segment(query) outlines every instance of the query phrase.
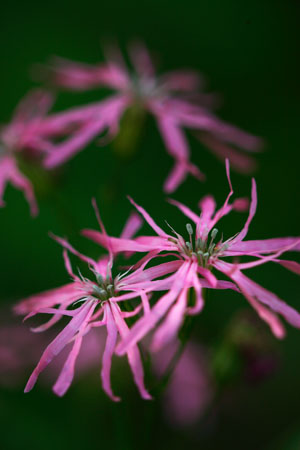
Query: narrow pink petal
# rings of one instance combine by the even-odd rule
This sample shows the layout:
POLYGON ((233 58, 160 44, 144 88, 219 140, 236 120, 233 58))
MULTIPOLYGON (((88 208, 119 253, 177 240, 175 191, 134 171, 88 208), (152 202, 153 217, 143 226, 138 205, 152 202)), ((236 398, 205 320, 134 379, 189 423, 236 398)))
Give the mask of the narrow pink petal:
MULTIPOLYGON (((172 237, 169 234, 167 240, 165 237, 153 236, 139 236, 134 239, 134 242, 145 246, 154 251, 157 250, 157 252, 165 250, 166 251, 177 251, 177 246, 168 239, 172 237)), ((179 239, 180 234, 176 234, 179 239)))
POLYGON ((165 114, 157 117, 157 123, 163 139, 165 143, 167 151, 179 162, 180 161, 187 162, 189 159, 189 151, 188 144, 183 131, 178 125, 172 116, 165 114))
POLYGON ((64 247, 63 253, 63 257, 65 265, 65 267, 68 273, 71 277, 73 279, 77 281, 79 279, 73 272, 72 267, 68 254, 67 250, 64 247))
POLYGON ((80 91, 84 90, 91 89, 101 84, 101 75, 103 70, 107 70, 105 65, 90 65, 71 61, 67 59, 54 56, 50 61, 50 65, 40 68, 41 78, 45 78, 57 86, 68 89, 80 91))
POLYGON ((223 142, 211 134, 206 134, 204 137, 202 133, 199 137, 200 141, 207 147, 222 161, 226 160, 228 158, 232 167, 236 170, 241 173, 248 174, 252 172, 257 168, 257 164, 255 160, 250 156, 240 152, 234 148, 223 142))
POLYGON ((300 314, 294 309, 288 305, 274 294, 271 292, 265 289, 247 277, 239 271, 236 267, 231 264, 219 261, 214 265, 217 269, 224 273, 236 283, 242 291, 253 297, 262 303, 266 305, 271 309, 277 313, 281 314, 290 324, 297 328, 300 328, 300 314))
POLYGON ((239 292, 239 288, 234 283, 224 280, 218 280, 217 285, 214 287, 212 287, 210 283, 206 282, 208 281, 204 279, 201 279, 201 284, 202 288, 204 288, 211 289, 211 288, 220 290, 229 289, 239 292))
MULTIPOLYGON (((274 261, 279 256, 283 253, 289 251, 293 249, 293 247, 300 243, 300 238, 299 241, 292 244, 284 248, 282 248, 277 252, 274 254, 267 256, 261 257, 260 259, 246 263, 241 263, 237 264, 238 268, 241 270, 252 268, 270 261, 274 261)), ((296 266, 294 266, 295 268, 296 270, 296 266)))
POLYGON ((180 268, 183 263, 182 260, 170 261, 172 262, 163 263, 141 271, 137 271, 125 277, 123 281, 125 282, 127 286, 141 282, 146 281, 152 280, 159 277, 172 273, 176 271, 180 268))
POLYGON ((112 276, 111 273, 112 268, 113 264, 113 252, 111 243, 110 238, 107 233, 103 222, 101 218, 100 214, 95 198, 92 199, 92 204, 94 209, 97 220, 103 235, 104 235, 107 243, 107 248, 109 253, 109 257, 107 259, 107 275, 112 276))
MULTIPOLYGON (((51 308, 41 308, 36 311, 32 311, 34 312, 30 313, 30 317, 32 317, 33 313, 34 315, 39 314, 54 314, 59 316, 64 315, 73 317, 76 313, 76 310, 71 310, 51 308)), ((27 318, 27 316, 26 316, 24 320, 28 319, 27 318)))
MULTIPOLYGON (((145 289, 141 289, 133 292, 130 292, 126 294, 122 294, 116 297, 111 297, 110 300, 112 302, 118 302, 127 300, 139 297, 144 291, 145 293, 145 289)), ((122 290, 126 290, 126 286, 122 287, 122 290)), ((129 289, 131 290, 131 288, 129 285, 129 289)))
POLYGON ((122 316, 123 318, 127 318, 132 317, 138 314, 141 310, 143 306, 143 304, 142 306, 141 304, 137 306, 134 310, 130 311, 122 311, 122 316))
POLYGON ((229 161, 230 160, 226 159, 226 173, 229 186, 230 190, 225 201, 223 206, 216 212, 214 217, 211 221, 210 224, 210 228, 214 227, 217 222, 225 215, 231 210, 229 209, 228 208, 230 199, 233 194, 233 190, 231 181, 230 176, 230 166, 229 161))
POLYGON ((249 226, 256 212, 257 204, 257 194, 256 183, 254 179, 252 179, 252 184, 251 201, 249 213, 249 215, 245 224, 243 228, 236 238, 234 239, 234 243, 242 241, 247 234, 248 232, 249 226))
POLYGON ((154 335, 151 345, 151 350, 155 352, 161 349, 165 345, 171 342, 176 336, 184 320, 185 312, 187 305, 187 297, 188 289, 184 288, 180 294, 177 301, 172 307, 163 323, 160 325, 154 335))
POLYGON ((45 116, 50 109, 53 103, 53 97, 51 93, 40 89, 33 89, 20 101, 14 113, 12 122, 15 124, 19 123, 24 124, 24 123, 32 121, 33 119, 45 116))
POLYGON ((121 400, 120 397, 114 396, 111 386, 110 373, 111 371, 112 357, 114 353, 117 341, 118 331, 112 313, 108 304, 108 302, 105 306, 105 313, 107 332, 107 337, 104 351, 102 359, 102 366, 101 373, 102 385, 103 389, 106 393, 112 400, 117 402, 121 400))
POLYGON ((188 176, 188 171, 186 166, 180 162, 176 162, 164 183, 163 188, 164 192, 168 194, 172 193, 183 183, 186 178, 187 174, 188 176))
MULTIPOLYGON (((47 330, 59 321, 62 317, 62 315, 61 315, 56 312, 48 321, 41 325, 37 327, 31 327, 30 330, 35 333, 43 332, 47 330)), ((63 307, 61 304, 57 311, 64 308, 63 307)))
POLYGON ((39 130, 43 136, 62 136, 71 131, 69 130, 73 130, 74 125, 82 125, 100 116, 104 107, 104 103, 95 102, 86 106, 71 108, 69 110, 49 115, 43 121, 39 123, 39 130))
POLYGON ((252 306, 257 312, 261 319, 265 321, 270 327, 273 333, 277 338, 282 339, 285 337, 285 331, 284 327, 280 321, 276 314, 272 313, 269 309, 265 307, 255 300, 255 298, 248 294, 247 291, 242 291, 243 294, 247 299, 252 306))
MULTIPOLYGON (((268 253, 275 252, 279 250, 284 247, 288 246, 299 241, 299 237, 287 237, 283 238, 278 238, 262 240, 245 241, 241 242, 235 242, 231 245, 229 250, 230 254, 238 255, 256 253, 268 253)), ((300 251, 300 244, 296 244, 292 249, 292 251, 300 251)))
POLYGON ((29 297, 19 302, 14 308, 14 312, 18 314, 24 315, 29 313, 33 311, 37 311, 41 308, 52 307, 58 304, 64 304, 68 305, 74 302, 78 297, 78 286, 73 282, 66 285, 37 294, 29 297))
MULTIPOLYGON (((131 370, 133 374, 135 383, 139 390, 140 394, 143 399, 148 400, 152 399, 151 395, 149 394, 144 385, 144 372, 139 350, 136 345, 129 349, 127 353, 128 360, 131 370)), ((129 334, 129 329, 125 321, 119 308, 116 304, 111 304, 112 312, 121 337, 124 338, 129 334)))
POLYGON ((145 292, 141 292, 142 306, 144 311, 144 315, 148 314, 150 311, 150 305, 148 296, 145 292))
POLYGON ((236 145, 248 151, 255 152, 260 151, 262 144, 262 140, 231 125, 225 122, 220 120, 209 111, 206 109, 191 104, 186 102, 176 100, 176 102, 172 101, 173 105, 173 111, 174 110, 178 120, 183 125, 188 127, 205 131, 213 134, 217 138, 236 145), (178 108, 174 108, 175 104, 178 108))
POLYGON ((75 338, 74 344, 72 349, 55 384, 53 388, 54 393, 59 396, 63 396, 70 386, 73 380, 76 360, 78 356, 81 347, 83 336, 85 336, 90 329, 88 323, 90 319, 93 314, 96 305, 91 308, 85 319, 81 325, 75 338))
POLYGON ((18 189, 22 190, 30 206, 32 216, 36 216, 38 213, 38 208, 35 197, 32 185, 28 179, 18 170, 17 164, 14 158, 10 156, 6 156, 0 160, 0 206, 3 206, 3 199, 2 201, 5 185, 9 181, 18 189))
POLYGON ((120 90, 122 91, 127 90, 130 85, 130 79, 126 71, 126 70, 111 62, 108 62, 106 69, 101 71, 101 84, 105 85, 114 89, 120 90))
POLYGON ((69 388, 73 380, 76 360, 78 356, 81 347, 83 336, 78 336, 80 337, 76 338, 72 349, 55 384, 53 388, 54 393, 59 396, 63 396, 69 388))
POLYGON ((168 238, 169 236, 159 227, 145 210, 141 206, 137 205, 131 197, 128 197, 130 201, 140 213, 153 230, 161 237, 163 237, 168 238))
MULTIPOLYGON (((195 305, 187 308, 186 313, 186 314, 191 315, 199 314, 202 310, 204 306, 204 300, 202 294, 202 288, 205 287, 205 280, 201 280, 201 283, 198 276, 195 272, 192 275, 192 281, 196 296, 195 303, 195 305)), ((213 288, 218 288, 219 284, 218 284, 213 288)))
POLYGON ((89 314, 91 310, 95 308, 96 304, 91 304, 90 302, 86 302, 78 311, 78 312, 72 319, 69 323, 59 334, 48 346, 44 352, 38 364, 31 375, 26 385, 24 392, 26 393, 30 391, 34 386, 40 373, 44 370, 56 355, 58 355, 76 333, 89 314))
POLYGON ((214 214, 216 208, 216 204, 215 200, 211 195, 207 195, 201 199, 199 203, 199 207, 201 211, 201 220, 204 224, 208 223, 211 219, 213 214, 214 214))
POLYGON ((61 144, 54 146, 52 152, 48 154, 44 161, 44 166, 48 169, 52 169, 57 166, 62 164, 68 160, 81 150, 94 138, 101 133, 105 126, 105 123, 103 119, 98 119, 93 121, 90 125, 81 126, 77 132, 69 139, 68 139, 61 144))
MULTIPOLYGON (((126 239, 122 238, 110 237, 110 242, 112 249, 113 253, 129 252, 146 252, 152 250, 154 246, 140 244, 137 240, 126 239)), ((108 244, 107 240, 104 234, 100 232, 93 230, 86 229, 82 230, 81 234, 99 244, 105 248, 107 248, 108 244)))
POLYGON ((144 316, 135 323, 131 329, 129 334, 119 343, 116 349, 117 354, 121 355, 127 352, 129 348, 130 348, 143 338, 159 321, 166 313, 177 297, 184 285, 186 277, 189 267, 189 263, 184 263, 177 273, 173 275, 174 279, 173 285, 168 293, 159 299, 152 309, 149 314, 144 316))
POLYGON ((164 183, 163 190, 169 194, 174 192, 183 182, 188 174, 192 174, 196 178, 202 182, 205 178, 204 174, 194 165, 192 163, 185 161, 178 161, 174 165, 167 178, 164 183))
POLYGON ((169 203, 170 203, 178 208, 183 214, 189 218, 195 223, 197 224, 199 221, 199 215, 196 214, 183 204, 177 201, 172 199, 168 199, 169 203))
POLYGON ((214 289, 217 286, 218 282, 217 278, 215 276, 210 270, 199 266, 198 269, 198 273, 200 273, 211 285, 214 289))
POLYGON ((155 69, 149 52, 144 43, 140 41, 136 41, 131 43, 129 47, 129 54, 135 70, 140 77, 153 77, 155 74, 155 69))
POLYGON ((202 82, 201 76, 197 72, 189 70, 178 70, 167 73, 160 77, 160 81, 165 85, 168 90, 183 91, 191 91, 195 90, 199 88, 202 82))
POLYGON ((108 273, 108 269, 109 257, 106 255, 102 257, 97 261, 97 265, 95 268, 96 271, 105 278, 106 277, 108 273))
MULTIPOLYGON (((122 53, 120 49, 116 43, 111 43, 105 45, 104 50, 105 56, 108 62, 109 67, 112 68, 117 69, 118 78, 119 84, 119 89, 125 89, 130 87, 130 75, 127 69, 127 64, 122 53)), ((108 76, 111 78, 111 75, 108 76)))
POLYGON ((213 123, 212 121, 212 126, 210 130, 216 133, 221 139, 238 146, 247 151, 252 152, 259 152, 262 148, 263 143, 262 139, 243 131, 238 128, 227 123, 222 121, 217 120, 213 123))
POLYGON ((141 359, 138 347, 139 346, 135 345, 127 351, 127 356, 130 367, 133 374, 135 383, 138 388, 139 391, 141 396, 144 400, 151 400, 152 396, 149 394, 144 385, 144 373, 141 359))
POLYGON ((66 249, 72 253, 80 259, 88 264, 89 264, 94 267, 98 266, 97 265, 96 261, 86 256, 79 252, 70 245, 67 240, 66 240, 55 235, 51 233, 50 232, 50 236, 66 249))
POLYGON ((141 227, 143 223, 143 222, 140 216, 135 212, 134 212, 130 214, 130 215, 120 236, 120 238, 125 239, 130 239, 138 232, 141 227))
POLYGON ((285 260, 281 260, 277 259, 273 261, 278 263, 287 269, 299 275, 300 275, 300 264, 294 261, 285 260))

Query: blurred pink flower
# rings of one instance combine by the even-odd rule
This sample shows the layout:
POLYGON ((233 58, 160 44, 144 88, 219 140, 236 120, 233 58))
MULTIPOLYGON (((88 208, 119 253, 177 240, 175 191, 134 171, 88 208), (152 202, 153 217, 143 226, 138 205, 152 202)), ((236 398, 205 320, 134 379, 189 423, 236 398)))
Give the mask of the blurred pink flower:
POLYGON ((46 168, 52 168, 63 163, 80 150, 99 134, 108 129, 109 135, 114 136, 118 133, 121 118, 127 108, 136 106, 153 114, 168 152, 175 159, 175 164, 164 185, 164 190, 169 193, 174 191, 184 180, 188 172, 201 180, 204 175, 190 161, 189 145, 184 132, 184 127, 200 131, 199 138, 220 158, 230 157, 234 166, 241 171, 251 171, 254 167, 254 162, 250 157, 240 153, 229 145, 230 144, 249 152, 257 151, 261 145, 259 139, 220 120, 213 114, 205 99, 205 94, 199 94, 198 90, 202 83, 199 75, 193 71, 181 70, 169 72, 161 76, 156 75, 153 63, 147 50, 140 42, 129 47, 129 52, 134 71, 128 68, 120 52, 115 47, 110 53, 108 62, 93 66, 55 58, 48 72, 50 78, 55 85, 73 90, 83 90, 104 86, 114 89, 118 93, 103 101, 57 114, 53 116, 53 123, 59 127, 69 123, 76 124, 74 131, 63 142, 49 146, 45 162, 46 168))
MULTIPOLYGON (((201 418, 212 401, 214 394, 214 388, 205 351, 200 345, 193 342, 189 342, 184 349, 172 373, 162 398, 162 405, 166 419, 172 426, 176 426, 184 427, 193 425, 201 418)), ((172 342, 153 355, 153 368, 159 377, 163 376, 168 366, 178 347, 177 343, 172 342)))
MULTIPOLYGON (((173 256, 175 260, 146 269, 155 273, 156 278, 164 276, 165 278, 152 281, 134 285, 137 290, 142 284, 144 289, 163 291, 168 290, 155 304, 152 309, 135 323, 127 337, 118 346, 116 352, 121 355, 141 339, 160 322, 152 342, 152 350, 157 350, 174 339, 183 322, 186 315, 192 315, 201 312, 204 305, 203 288, 222 289, 231 289, 242 293, 263 320, 267 322, 276 337, 284 338, 285 330, 276 313, 283 316, 291 325, 300 328, 300 314, 276 296, 244 275, 244 270, 272 261, 300 275, 300 265, 293 261, 279 259, 280 255, 287 251, 300 251, 300 237, 291 237, 249 241, 245 241, 249 226, 255 214, 257 205, 256 182, 252 179, 252 198, 247 220, 241 231, 223 242, 223 235, 219 240, 215 239, 220 232, 215 227, 219 220, 233 210, 243 210, 247 203, 244 198, 229 202, 233 192, 229 174, 229 163, 227 159, 226 169, 230 190, 223 206, 216 211, 215 200, 210 196, 204 197, 199 203, 201 214, 196 214, 184 205, 174 200, 169 201, 177 207, 194 223, 194 228, 189 222, 186 226, 188 234, 188 241, 170 227, 174 234, 168 234, 158 226, 144 209, 132 202, 158 236, 142 236, 132 240, 110 238, 110 245, 114 252, 130 250, 144 252, 146 247, 149 253, 144 259, 149 261, 158 255, 162 256, 173 256), (252 256, 254 261, 243 263, 228 263, 226 257, 252 256), (219 280, 213 272, 214 269, 228 277, 231 281, 219 280), (195 293, 195 300, 190 297, 191 291, 195 293)), ((107 245, 102 233, 91 230, 83 230, 84 235, 104 246, 107 245)))
MULTIPOLYGON (((49 340, 55 338, 55 329, 49 330, 48 335, 44 334, 40 335, 38 341, 36 335, 23 325, 19 321, 11 312, 9 307, 1 308, 0 335, 0 387, 17 388, 24 383, 30 369, 39 357, 49 340)), ((87 335, 82 345, 82 350, 78 357, 76 364, 76 371, 77 377, 82 375, 91 369, 94 369, 96 364, 98 365, 98 355, 103 352, 105 343, 105 330, 100 328, 87 335)), ((41 380, 47 386, 51 383, 53 378, 61 368, 65 358, 68 352, 63 351, 58 355, 50 366, 45 378, 41 380)))
POLYGON ((2 126, 0 133, 0 206, 4 206, 3 195, 7 183, 10 182, 17 188, 23 191, 26 198, 30 206, 32 215, 38 214, 38 209, 31 182, 22 174, 18 167, 17 160, 18 153, 28 153, 32 155, 40 154, 47 144, 40 132, 42 121, 44 132, 46 129, 44 119, 52 104, 52 96, 47 92, 40 90, 35 90, 30 92, 18 105, 11 121, 8 125, 2 126))
MULTIPOLYGON (((51 319, 44 324, 31 330, 37 332, 45 331, 56 323, 64 316, 71 317, 70 321, 55 339, 49 344, 29 379, 24 392, 30 391, 34 386, 39 375, 48 365, 68 344, 72 342, 72 347, 53 389, 57 395, 62 396, 66 392, 73 380, 76 361, 81 347, 83 338, 95 327, 106 326, 107 334, 105 348, 103 354, 101 375, 103 389, 112 400, 117 401, 121 399, 113 394, 110 381, 110 375, 112 359, 119 334, 123 340, 129 332, 125 319, 137 315, 143 307, 146 312, 150 309, 147 296, 142 289, 130 289, 132 285, 144 277, 143 266, 139 267, 131 273, 120 274, 113 278, 112 272, 113 254, 110 250, 110 256, 102 258, 97 262, 75 250, 66 240, 54 237, 64 248, 63 254, 66 268, 73 282, 63 286, 31 297, 22 301, 14 309, 19 314, 26 315, 25 320, 40 313, 52 314, 51 319), (88 264, 89 268, 95 279, 95 282, 83 276, 74 274, 68 255, 68 251, 72 253, 88 264), (141 297, 142 301, 135 309, 122 311, 118 303, 122 301, 141 297)), ((144 385, 142 363, 138 347, 133 345, 127 353, 128 360, 136 384, 142 397, 147 400, 151 398, 144 385)), ((122 235, 128 236, 135 231, 139 224, 139 220, 132 216, 122 235)), ((103 232, 104 228, 100 221, 103 232)))

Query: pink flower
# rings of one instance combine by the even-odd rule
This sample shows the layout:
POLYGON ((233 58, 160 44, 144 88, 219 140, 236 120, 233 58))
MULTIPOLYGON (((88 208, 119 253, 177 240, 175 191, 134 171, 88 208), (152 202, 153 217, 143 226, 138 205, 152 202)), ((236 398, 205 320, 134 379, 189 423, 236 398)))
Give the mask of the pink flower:
MULTIPOLYGON (((24 325, 19 323, 19 319, 12 317, 10 311, 1 308, 0 339, 0 387, 18 388, 23 385, 30 369, 35 363, 50 339, 55 338, 55 330, 54 328, 46 334, 41 335, 38 340, 34 333, 31 333, 29 329, 24 327, 24 325)), ((76 363, 76 371, 77 378, 98 366, 98 356, 103 352, 105 340, 104 329, 98 328, 99 333, 95 332, 86 335, 83 343, 81 352, 76 363)), ((48 387, 52 380, 61 369, 65 358, 64 350, 59 356, 55 358, 42 382, 48 387)))
MULTIPOLYGON (((101 375, 103 389, 112 400, 119 401, 119 397, 115 396, 111 388, 110 375, 112 359, 119 335, 124 340, 130 331, 124 319, 135 316, 143 309, 149 311, 148 297, 142 289, 131 289, 131 285, 136 284, 144 275, 142 266, 129 274, 112 276, 113 255, 110 250, 110 257, 103 257, 97 262, 75 250, 66 240, 54 237, 64 248, 63 254, 66 268, 72 281, 64 286, 33 296, 20 302, 15 309, 18 314, 26 314, 25 319, 41 313, 52 314, 51 320, 32 330, 36 332, 45 331, 56 323, 64 316, 72 318, 69 322, 54 340, 46 348, 38 364, 31 375, 25 388, 25 392, 29 392, 34 386, 39 375, 48 365, 68 344, 73 345, 71 349, 60 374, 53 388, 54 392, 60 396, 64 395, 72 382, 74 375, 75 365, 82 343, 83 338, 95 327, 106 326, 107 334, 105 348, 103 353, 101 375), (74 274, 68 255, 68 251, 77 256, 88 265, 90 274, 92 279, 79 275, 74 274), (118 303, 131 299, 138 299, 140 296, 143 301, 132 310, 122 310, 118 303)), ((142 398, 147 399, 151 398, 144 385, 144 377, 142 363, 138 347, 134 345, 126 353, 133 376, 142 398)), ((137 227, 139 221, 133 216, 122 234, 129 236, 137 227)))
POLYGON ((200 95, 197 90, 201 85, 201 79, 195 72, 182 70, 170 72, 158 77, 147 49, 140 43, 130 47, 129 51, 134 73, 126 66, 121 53, 114 49, 107 63, 96 66, 91 66, 60 59, 54 61, 50 71, 50 76, 56 85, 73 90, 84 90, 106 85, 118 92, 104 101, 52 116, 54 123, 76 123, 76 129, 64 142, 57 145, 49 146, 48 155, 45 160, 45 167, 52 168, 61 164, 79 151, 94 138, 105 130, 109 129, 109 135, 114 136, 118 133, 121 118, 127 108, 134 106, 151 113, 155 118, 167 151, 175 159, 175 165, 165 182, 164 187, 165 192, 173 192, 184 180, 188 172, 201 180, 204 175, 190 161, 189 145, 184 132, 184 128, 200 131, 199 137, 216 155, 222 158, 229 156, 236 168, 245 171, 253 169, 253 160, 248 156, 241 154, 230 145, 252 152, 259 149, 260 140, 218 119, 205 104, 204 94, 200 95), (201 104, 196 104, 199 99, 201 104))
MULTIPOLYGON (((162 407, 167 421, 173 426, 183 428, 195 424, 203 415, 213 400, 214 394, 214 388, 207 358, 204 348, 193 342, 189 342, 184 349, 172 373, 168 384, 162 398, 162 407)), ((178 342, 172 342, 153 355, 153 368, 155 373, 160 377, 164 375, 170 362, 178 348, 178 342)))
MULTIPOLYGON (((171 200, 193 224, 188 223, 186 227, 188 236, 187 240, 171 228, 172 234, 167 233, 158 226, 144 209, 131 201, 158 236, 144 236, 131 240, 110 237, 110 244, 114 252, 130 250, 140 252, 150 252, 144 259, 149 261, 156 256, 172 255, 174 260, 148 269, 156 274, 150 278, 155 281, 148 282, 149 290, 167 291, 155 304, 152 309, 135 323, 127 337, 118 346, 116 352, 121 355, 139 341, 152 329, 158 325, 152 341, 152 350, 157 350, 174 339, 186 316, 200 313, 204 305, 203 288, 220 289, 232 289, 243 294, 262 319, 267 322, 276 337, 284 338, 285 330, 277 314, 282 316, 292 325, 300 329, 300 314, 276 296, 253 281, 244 274, 244 270, 272 261, 300 275, 300 265, 293 261, 279 259, 280 255, 287 251, 300 251, 300 237, 291 237, 249 241, 245 240, 249 226, 255 214, 257 202, 256 183, 252 179, 252 196, 248 218, 241 231, 228 239, 216 238, 221 234, 216 227, 219 220, 233 210, 243 210, 246 204, 245 199, 238 199, 230 203, 233 192, 229 174, 229 163, 227 159, 226 168, 230 191, 223 206, 217 211, 213 197, 207 195, 199 203, 201 214, 197 214, 181 203, 171 200), (242 263, 236 261, 237 256, 254 257, 253 261, 242 263), (228 277, 231 281, 219 280, 214 271, 228 277), (233 257, 235 261, 231 263, 227 261, 227 257, 233 257)), ((103 235, 92 230, 85 230, 83 234, 102 245, 106 245, 103 235)), ((147 290, 146 280, 142 287, 147 290)), ((139 288, 140 284, 136 283, 135 288, 139 288)))
POLYGON ((44 91, 38 90, 34 90, 27 95, 19 104, 10 123, 2 127, 0 131, 0 206, 4 206, 3 195, 7 183, 10 182, 17 188, 23 191, 26 198, 30 206, 32 215, 38 214, 38 209, 31 182, 22 174, 18 167, 17 160, 18 153, 28 153, 32 155, 39 154, 47 144, 40 132, 42 121, 44 130, 46 128, 43 121, 44 117, 52 105, 52 96, 44 91))

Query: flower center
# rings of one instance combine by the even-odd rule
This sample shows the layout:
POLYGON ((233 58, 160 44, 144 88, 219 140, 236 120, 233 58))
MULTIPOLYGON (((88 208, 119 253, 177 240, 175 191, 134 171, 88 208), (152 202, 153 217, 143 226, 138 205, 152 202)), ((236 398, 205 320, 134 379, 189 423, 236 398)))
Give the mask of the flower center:
POLYGON ((194 231, 192 225, 188 223, 186 226, 187 231, 189 235, 189 240, 185 242, 182 237, 176 239, 171 238, 172 242, 176 243, 179 251, 185 258, 188 257, 194 260, 196 259, 199 265, 206 268, 210 266, 213 262, 213 260, 220 256, 227 249, 229 245, 227 242, 222 242, 222 237, 219 241, 215 241, 216 237, 218 233, 218 229, 214 228, 212 230, 205 238, 196 237, 193 242, 193 235, 194 231))
POLYGON ((96 282, 92 281, 88 278, 82 276, 80 272, 79 273, 82 284, 81 290, 85 293, 84 298, 90 297, 91 296, 98 300, 103 301, 108 300, 108 299, 117 295, 117 284, 119 279, 119 275, 114 279, 108 274, 105 278, 100 274, 92 269, 96 279, 96 282))
POLYGON ((139 77, 135 75, 132 75, 131 80, 131 89, 134 94, 138 100, 144 100, 148 98, 161 97, 165 95, 163 87, 158 84, 154 78, 147 77, 139 77))
POLYGON ((97 273, 95 274, 97 283, 91 283, 92 291, 92 295, 98 299, 102 301, 107 300, 112 297, 116 296, 115 284, 114 280, 107 276, 105 279, 102 275, 101 275, 97 273))

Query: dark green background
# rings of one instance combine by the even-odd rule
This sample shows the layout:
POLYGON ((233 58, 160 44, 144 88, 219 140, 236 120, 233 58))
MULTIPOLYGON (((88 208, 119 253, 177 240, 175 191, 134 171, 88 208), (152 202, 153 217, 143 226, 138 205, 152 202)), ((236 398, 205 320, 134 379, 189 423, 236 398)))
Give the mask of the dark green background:
MULTIPOLYGON (((167 0, 102 2, 98 1, 54 1, 5 2, 1 8, 0 26, 1 72, 1 122, 8 121, 15 104, 33 84, 28 72, 33 63, 44 62, 52 54, 89 62, 101 61, 100 38, 118 38, 123 48, 130 38, 141 37, 160 57, 162 71, 175 68, 190 67, 203 71, 208 81, 208 89, 222 94, 223 102, 219 112, 221 117, 264 138, 266 142, 265 152, 259 156, 260 169, 256 175, 258 186, 258 210, 248 238, 266 238, 299 234, 299 37, 299 3, 295 1, 254 0, 192 1, 167 0)), ((185 445, 191 448, 216 449, 298 449, 300 444, 300 416, 299 412, 300 376, 299 356, 300 332, 289 327, 284 343, 276 343, 282 353, 281 368, 272 378, 254 388, 242 383, 232 391, 230 403, 218 405, 217 418, 210 424, 199 423, 193 430, 182 431, 171 428, 161 416, 159 398, 150 404, 139 400, 133 387, 126 389, 124 381, 116 385, 118 392, 124 392, 122 404, 112 404, 101 391, 97 371, 75 383, 63 399, 56 398, 50 390, 38 386, 25 397, 21 390, 0 390, 0 447, 6 450, 30 448, 34 450, 107 448, 127 450, 181 448, 185 445)), ((0 296, 3 304, 12 303, 29 294, 64 283, 67 279, 61 258, 61 249, 48 236, 48 231, 67 236, 84 251, 96 256, 98 249, 77 235, 83 227, 97 227, 90 203, 91 196, 96 196, 108 230, 113 234, 119 233, 130 210, 125 194, 130 194, 147 208, 162 226, 166 218, 179 232, 184 230, 185 221, 175 209, 164 203, 161 187, 172 161, 166 153, 153 120, 148 118, 140 148, 131 162, 120 162, 110 147, 98 149, 94 144, 80 154, 50 179, 50 187, 35 173, 40 215, 32 221, 22 194, 9 186, 6 193, 7 207, 0 211, 1 285, 0 296)), ((195 209, 201 195, 211 192, 222 203, 228 190, 223 167, 190 136, 193 160, 209 177, 204 185, 189 177, 173 196, 195 209)), ((197 333, 203 341, 209 343, 219 336, 232 315, 247 304, 240 296, 221 292, 212 294, 205 310, 197 320, 197 333)), ((296 308, 299 304, 299 281, 296 276, 271 264, 248 273, 296 308)), ((85 94, 61 94, 56 105, 57 110, 99 98, 102 92, 85 94)), ((232 213, 224 222, 224 235, 228 236, 238 232, 245 216, 232 213)), ((242 197, 250 192, 250 179, 233 173, 232 179, 236 193, 242 197)))

